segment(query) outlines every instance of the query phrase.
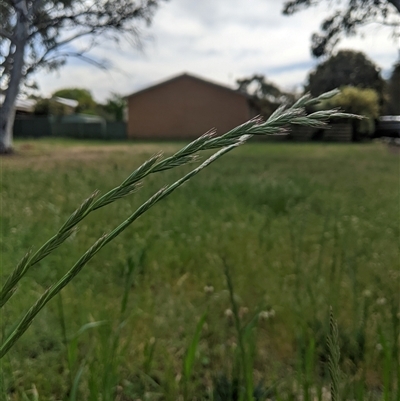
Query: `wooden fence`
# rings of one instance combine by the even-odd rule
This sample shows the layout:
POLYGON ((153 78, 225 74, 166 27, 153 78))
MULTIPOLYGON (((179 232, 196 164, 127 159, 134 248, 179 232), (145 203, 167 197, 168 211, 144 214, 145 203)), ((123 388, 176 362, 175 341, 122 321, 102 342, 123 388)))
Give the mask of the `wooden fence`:
POLYGON ((38 117, 32 118, 16 119, 14 123, 14 138, 29 138, 52 137, 63 137, 81 139, 117 140, 123 140, 127 139, 126 122, 79 122, 67 123, 51 122, 49 118, 45 117, 38 117))
MULTIPOLYGON (((127 140, 126 122, 84 122, 62 123, 52 121, 46 117, 28 117, 30 118, 16 119, 14 125, 14 138, 63 137, 81 139, 116 140, 127 140)), ((279 141, 285 141, 289 140, 298 142, 315 141, 340 142, 348 142, 352 141, 353 135, 352 125, 349 123, 334 123, 331 128, 322 130, 308 127, 298 126, 292 126, 288 135, 282 136, 268 136, 264 140, 279 141)))

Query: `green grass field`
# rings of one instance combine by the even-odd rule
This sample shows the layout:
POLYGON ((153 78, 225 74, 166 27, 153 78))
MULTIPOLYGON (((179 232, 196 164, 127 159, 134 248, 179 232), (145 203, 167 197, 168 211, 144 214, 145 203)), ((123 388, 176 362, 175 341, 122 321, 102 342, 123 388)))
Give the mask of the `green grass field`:
MULTIPOLYGON (((329 306, 338 322, 341 353, 341 389, 344 400, 400 400, 399 334, 400 326, 399 213, 399 156, 380 143, 356 144, 303 144, 252 142, 221 158, 140 218, 134 225, 105 247, 63 291, 45 307, 21 339, 2 360, 2 400, 233 400, 240 391, 240 341, 231 311, 236 304, 257 400, 328 400, 329 386, 326 338, 329 332, 329 306), (233 284, 235 305, 231 302, 226 279, 226 271, 233 284), (193 368, 184 370, 190 348, 195 358, 193 368), (202 316, 206 318, 196 343, 196 327, 202 316)), ((141 144, 106 144, 71 141, 17 141, 17 155, 1 158, 1 273, 3 280, 30 248, 36 249, 55 233, 72 211, 97 188, 103 193, 123 181, 136 167, 159 149, 169 154, 181 147, 179 143, 141 144)), ((146 177, 141 190, 94 213, 79 224, 79 231, 54 253, 30 270, 1 313, 2 337, 50 284, 62 276, 100 235, 113 229, 159 188, 174 181, 191 169, 191 165, 146 177)))

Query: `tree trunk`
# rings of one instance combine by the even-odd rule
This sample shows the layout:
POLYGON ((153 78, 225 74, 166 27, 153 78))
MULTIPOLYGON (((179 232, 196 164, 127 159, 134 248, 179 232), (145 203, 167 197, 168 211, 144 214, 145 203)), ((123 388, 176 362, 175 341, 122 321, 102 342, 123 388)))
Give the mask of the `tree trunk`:
POLYGON ((15 112, 15 105, 23 73, 25 48, 27 43, 28 33, 28 29, 27 8, 26 1, 21 0, 16 4, 17 18, 15 30, 10 47, 10 52, 13 52, 13 61, 10 73, 10 79, 6 90, 3 104, 0 110, 0 154, 3 154, 12 152, 12 135, 15 112))
POLYGON ((388 0, 388 2, 392 4, 397 10, 400 14, 400 0, 388 0))
POLYGON ((4 106, 0 110, 0 123, 1 121, 0 130, 0 154, 5 154, 12 153, 13 149, 12 148, 13 126, 14 119, 15 115, 15 108, 14 106, 10 109, 8 111, 4 110, 6 106, 2 105, 4 106))

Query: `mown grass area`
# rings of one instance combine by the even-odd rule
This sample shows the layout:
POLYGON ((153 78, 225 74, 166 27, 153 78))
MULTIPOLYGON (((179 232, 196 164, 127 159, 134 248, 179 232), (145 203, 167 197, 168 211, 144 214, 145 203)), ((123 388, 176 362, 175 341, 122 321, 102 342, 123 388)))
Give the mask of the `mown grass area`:
MULTIPOLYGON (((298 400, 328 399, 329 385, 326 338, 329 332, 329 309, 331 305, 339 327, 343 400, 398 400, 400 396, 399 338, 400 326, 399 213, 399 157, 381 144, 301 144, 252 142, 223 157, 141 217, 132 227, 103 249, 40 315, 2 362, 2 398, 8 400, 231 400, 241 391, 235 380, 240 366, 238 339, 225 273, 231 278, 243 330, 243 339, 253 373, 255 399, 298 400), (205 321, 195 351, 195 362, 189 378, 185 374, 184 361, 195 335, 196 325, 205 313, 205 321)), ((104 193, 124 180, 135 167, 161 148, 168 154, 180 148, 180 143, 142 144, 93 144, 77 142, 20 141, 16 155, 1 159, 1 216, 2 275, 3 280, 30 247, 37 248, 55 233, 72 211, 97 188, 104 193)), ((79 232, 29 272, 2 312, 2 336, 49 285, 59 278, 100 235, 113 229, 159 188, 179 178, 193 166, 186 166, 147 177, 140 191, 90 215, 79 226, 79 232)))

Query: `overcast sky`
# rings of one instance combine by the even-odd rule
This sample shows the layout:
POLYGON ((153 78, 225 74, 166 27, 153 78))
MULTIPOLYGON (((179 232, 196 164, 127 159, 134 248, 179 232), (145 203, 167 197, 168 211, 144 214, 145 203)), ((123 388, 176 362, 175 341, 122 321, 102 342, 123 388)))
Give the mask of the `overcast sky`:
MULTIPOLYGON (((170 0, 160 5, 151 25, 143 30, 143 50, 138 50, 124 40, 118 47, 115 43, 106 42, 89 53, 94 59, 108 59, 110 68, 105 71, 79 60, 70 59, 59 71, 51 73, 40 71, 33 77, 39 85, 40 93, 44 96, 48 96, 57 89, 68 87, 77 87, 89 89, 97 101, 103 101, 113 92, 126 95, 184 72, 192 73, 203 78, 234 87, 236 79, 257 73, 266 75, 268 79, 287 90, 299 88, 305 83, 308 73, 318 62, 310 54, 310 38, 312 33, 317 31, 322 20, 328 13, 321 7, 308 9, 292 16, 283 16, 281 12, 283 0, 170 0)), ((393 41, 390 29, 377 25, 370 25, 363 30, 364 35, 342 41, 339 47, 363 51, 387 74, 398 57, 400 44, 393 41)), ((84 42, 74 42, 78 49, 84 42)))

